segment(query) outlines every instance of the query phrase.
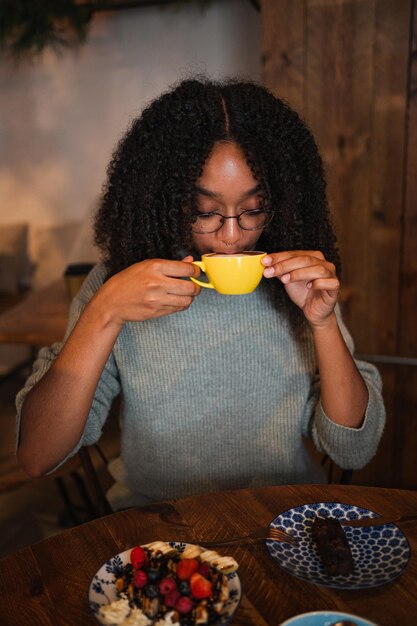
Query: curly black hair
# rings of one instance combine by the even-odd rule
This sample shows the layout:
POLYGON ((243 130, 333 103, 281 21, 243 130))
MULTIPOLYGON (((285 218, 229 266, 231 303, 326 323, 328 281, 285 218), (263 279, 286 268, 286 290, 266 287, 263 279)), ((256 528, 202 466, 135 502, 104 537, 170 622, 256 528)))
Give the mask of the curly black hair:
POLYGON ((286 250, 320 250, 328 260, 334 263, 340 276, 340 260, 330 219, 322 161, 311 133, 295 111, 265 88, 250 81, 230 80, 219 82, 199 77, 181 82, 152 102, 133 123, 116 148, 108 168, 108 177, 95 219, 95 242, 101 250, 109 277, 136 262, 149 258, 181 258, 185 251, 192 251, 191 234, 192 214, 196 206, 196 180, 201 176, 204 164, 217 141, 235 142, 242 150, 255 178, 260 183, 266 208, 274 212, 273 219, 262 234, 258 244, 269 253, 286 250))

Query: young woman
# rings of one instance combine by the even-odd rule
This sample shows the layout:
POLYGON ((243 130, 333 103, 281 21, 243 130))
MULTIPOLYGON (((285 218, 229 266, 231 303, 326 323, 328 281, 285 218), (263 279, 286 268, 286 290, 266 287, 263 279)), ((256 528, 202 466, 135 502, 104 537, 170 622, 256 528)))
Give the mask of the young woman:
POLYGON ((338 311, 340 264, 327 206, 322 163, 311 134, 295 112, 261 86, 236 80, 218 84, 201 78, 183 82, 154 101, 131 126, 119 144, 110 163, 107 184, 95 220, 95 236, 104 261, 93 269, 72 305, 68 330, 64 342, 41 350, 33 372, 17 399, 19 426, 18 458, 27 472, 35 477, 49 471, 83 446, 98 441, 113 399, 121 392, 123 400, 121 456, 124 505, 136 505, 203 492, 260 485, 324 481, 323 472, 306 451, 302 438, 311 437, 318 449, 346 468, 361 468, 375 454, 385 420, 379 375, 373 366, 352 359, 353 345, 338 311), (264 278, 255 292, 240 296, 223 296, 189 281, 200 272, 190 261, 207 252, 230 253, 253 249, 266 251, 264 278))

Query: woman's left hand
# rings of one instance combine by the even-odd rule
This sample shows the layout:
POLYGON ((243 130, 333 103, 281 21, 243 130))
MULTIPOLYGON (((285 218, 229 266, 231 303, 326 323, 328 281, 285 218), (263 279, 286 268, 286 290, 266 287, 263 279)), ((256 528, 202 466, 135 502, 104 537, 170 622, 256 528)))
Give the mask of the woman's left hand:
POLYGON ((334 265, 326 260, 320 251, 303 251, 288 251, 269 254, 260 261, 266 266, 263 275, 268 278, 276 277, 281 280, 289 297, 303 312, 309 323, 313 326, 324 326, 332 315, 336 304, 340 286, 334 265))

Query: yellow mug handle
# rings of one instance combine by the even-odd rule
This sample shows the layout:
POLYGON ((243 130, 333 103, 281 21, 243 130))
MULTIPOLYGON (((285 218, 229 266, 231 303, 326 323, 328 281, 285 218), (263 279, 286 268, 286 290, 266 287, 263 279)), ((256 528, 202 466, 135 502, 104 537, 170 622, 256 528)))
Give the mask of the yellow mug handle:
MULTIPOLYGON (((214 286, 209 282, 203 282, 196 279, 197 278, 190 277, 191 281, 205 288, 215 289, 214 288, 214 286)), ((205 272, 204 263, 200 261, 192 261, 192 265, 193 264, 197 266, 204 272, 205 272)))

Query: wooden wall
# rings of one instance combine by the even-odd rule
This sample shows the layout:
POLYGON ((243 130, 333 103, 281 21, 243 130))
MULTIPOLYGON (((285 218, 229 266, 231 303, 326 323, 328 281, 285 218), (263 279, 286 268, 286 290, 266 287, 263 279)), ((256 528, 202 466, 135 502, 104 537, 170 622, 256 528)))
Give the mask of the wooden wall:
MULTIPOLYGON (((343 263, 343 281, 342 304, 346 321, 353 335, 358 353, 394 357, 412 357, 417 362, 417 2, 413 0, 261 0, 263 82, 277 95, 288 101, 305 119, 317 139, 326 167, 329 199, 343 263)), ((382 443, 376 457, 364 470, 354 473, 354 483, 417 488, 417 366, 385 364, 378 365, 383 378, 388 420, 382 443)))

